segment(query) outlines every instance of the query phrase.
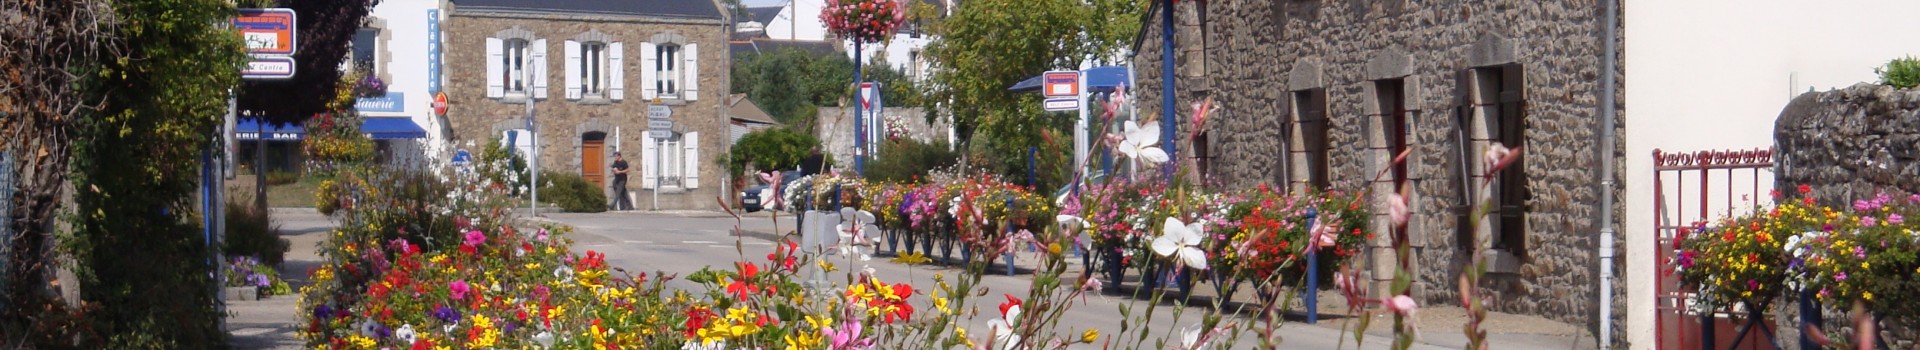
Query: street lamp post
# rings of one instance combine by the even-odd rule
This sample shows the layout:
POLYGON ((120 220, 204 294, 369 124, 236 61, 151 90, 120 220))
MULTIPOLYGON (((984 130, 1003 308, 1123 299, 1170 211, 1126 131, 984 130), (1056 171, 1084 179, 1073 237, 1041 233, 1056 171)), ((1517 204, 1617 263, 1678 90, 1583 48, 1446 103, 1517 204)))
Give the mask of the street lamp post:
POLYGON ((531 64, 527 64, 528 69, 522 70, 525 77, 523 90, 526 94, 525 111, 526 126, 531 136, 532 150, 529 155, 530 163, 529 169, 531 180, 529 184, 530 198, 530 215, 539 216, 538 210, 539 164, 540 142, 539 138, 538 125, 536 121, 535 104, 536 96, 533 88, 535 75, 532 70, 542 68, 531 64))

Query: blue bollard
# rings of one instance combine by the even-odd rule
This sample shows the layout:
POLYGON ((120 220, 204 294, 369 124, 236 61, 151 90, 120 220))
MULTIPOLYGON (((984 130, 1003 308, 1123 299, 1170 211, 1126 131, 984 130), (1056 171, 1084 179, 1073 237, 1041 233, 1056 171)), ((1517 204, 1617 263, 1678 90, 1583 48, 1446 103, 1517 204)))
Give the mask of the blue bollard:
MULTIPOLYGON (((1306 274, 1307 278, 1303 299, 1306 309, 1305 324, 1316 324, 1318 319, 1317 301, 1318 287, 1318 265, 1317 256, 1311 246, 1317 242, 1307 241, 1309 249, 1307 256, 1306 274)), ((1317 210, 1309 207, 1306 213, 1308 219, 1307 227, 1313 227, 1317 218, 1317 210)), ((1310 234, 1309 240, 1313 239, 1310 234)))
POLYGON ((1820 308, 1818 303, 1814 297, 1814 292, 1810 290, 1802 290, 1799 295, 1800 329, 1800 348, 1804 350, 1816 350, 1821 348, 1813 343, 1810 335, 1805 330, 1807 325, 1823 326, 1823 322, 1820 308))

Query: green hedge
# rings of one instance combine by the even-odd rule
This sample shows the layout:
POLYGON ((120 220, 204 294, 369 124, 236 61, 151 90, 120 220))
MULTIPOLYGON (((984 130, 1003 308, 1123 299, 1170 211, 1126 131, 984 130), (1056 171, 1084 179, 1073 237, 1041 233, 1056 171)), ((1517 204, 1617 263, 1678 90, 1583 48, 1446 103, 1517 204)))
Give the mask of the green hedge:
POLYGON ((923 143, 912 139, 885 141, 880 152, 881 157, 871 160, 867 166, 866 176, 869 180, 906 183, 913 182, 916 176, 923 176, 935 169, 954 166, 959 160, 959 153, 949 149, 946 142, 923 143))
POLYGON ((608 198, 602 189, 588 181, 582 176, 577 174, 543 171, 540 178, 543 183, 541 193, 545 199, 560 206, 564 210, 571 212, 604 212, 608 206, 608 198))
POLYGON ((226 203, 226 232, 224 252, 229 256, 247 256, 256 258, 263 263, 270 266, 279 266, 290 247, 290 242, 279 237, 278 232, 279 227, 273 224, 267 211, 254 207, 252 200, 236 200, 226 203))

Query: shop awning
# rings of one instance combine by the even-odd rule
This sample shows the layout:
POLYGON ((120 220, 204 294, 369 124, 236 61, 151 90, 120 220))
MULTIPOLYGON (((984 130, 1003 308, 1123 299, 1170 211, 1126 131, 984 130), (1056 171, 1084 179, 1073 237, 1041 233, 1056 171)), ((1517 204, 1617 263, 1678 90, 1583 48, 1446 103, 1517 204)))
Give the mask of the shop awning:
POLYGON ((265 139, 277 141, 292 141, 301 139, 305 132, 300 124, 291 124, 277 125, 270 123, 261 123, 258 119, 243 118, 236 121, 236 138, 242 140, 260 140, 262 133, 266 135, 265 139))
POLYGON ((412 118, 402 117, 365 117, 361 132, 367 133, 372 138, 377 140, 396 139, 418 139, 427 137, 425 129, 413 122, 412 118))
MULTIPOLYGON (((362 131, 374 140, 415 139, 426 138, 426 130, 407 117, 363 117, 362 131)), ((303 139, 305 132, 302 126, 296 124, 276 125, 269 123, 263 124, 254 119, 244 118, 236 121, 236 137, 241 140, 257 140, 264 134, 266 140, 283 141, 293 141, 303 139)))

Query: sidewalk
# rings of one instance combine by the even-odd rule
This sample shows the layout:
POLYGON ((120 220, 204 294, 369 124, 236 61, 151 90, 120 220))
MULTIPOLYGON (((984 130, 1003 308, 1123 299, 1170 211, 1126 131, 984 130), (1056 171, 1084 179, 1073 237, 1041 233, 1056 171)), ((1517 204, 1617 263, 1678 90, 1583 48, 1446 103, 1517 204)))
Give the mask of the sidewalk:
MULTIPOLYGON (((305 343, 297 335, 300 320, 297 294, 275 296, 253 301, 228 301, 226 327, 230 336, 229 343, 236 349, 301 349, 305 343)), ((324 239, 332 224, 327 218, 308 208, 272 208, 270 215, 275 224, 280 225, 281 237, 288 239, 291 243, 284 262, 278 271, 297 293, 300 288, 308 284, 307 270, 319 266, 320 260, 317 254, 317 244, 324 239)))

